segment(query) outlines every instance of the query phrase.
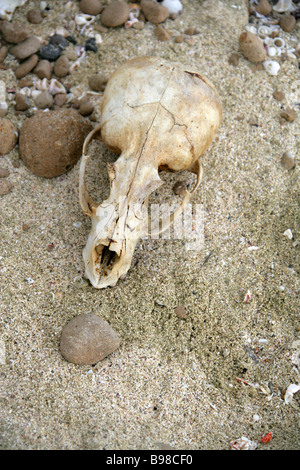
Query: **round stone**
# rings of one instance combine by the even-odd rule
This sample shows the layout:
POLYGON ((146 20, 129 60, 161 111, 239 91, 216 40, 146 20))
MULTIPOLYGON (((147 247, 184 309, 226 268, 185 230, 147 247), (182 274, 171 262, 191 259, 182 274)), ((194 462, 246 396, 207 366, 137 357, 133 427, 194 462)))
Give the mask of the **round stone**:
POLYGON ((71 170, 79 159, 82 153, 82 146, 85 138, 92 129, 91 123, 85 119, 74 109, 60 109, 46 112, 40 111, 34 116, 28 119, 24 124, 20 132, 19 149, 22 160, 29 170, 36 175, 47 178, 51 178, 59 176, 71 170))
POLYGON ((79 7, 82 12, 86 14, 95 16, 99 14, 102 11, 103 7, 100 1, 98 0, 81 0, 79 3, 79 7))
POLYGON ((40 51, 40 57, 45 60, 52 61, 53 61, 57 60, 60 56, 62 52, 62 49, 54 44, 50 43, 41 48, 40 51))
POLYGON ((119 26, 123 24, 128 20, 129 14, 129 6, 127 3, 120 1, 115 1, 105 7, 101 15, 101 22, 104 26, 111 27, 115 27, 119 26))
POLYGON ((17 59, 22 60, 31 56, 37 52, 40 49, 41 43, 39 39, 35 37, 31 37, 11 48, 9 52, 14 55, 17 59))
POLYGON ((140 6, 141 4, 141 9, 146 19, 150 22, 154 24, 158 24, 164 21, 168 18, 169 14, 169 12, 168 8, 164 6, 154 2, 151 0, 142 0, 140 6))
POLYGON ((96 315, 92 314, 80 314, 69 321, 62 330, 60 345, 60 351, 63 357, 68 361, 75 364, 84 365, 89 365, 94 364, 100 361, 116 350, 120 344, 120 337, 111 327, 107 322, 96 315))
POLYGON ((64 77, 68 74, 70 66, 70 63, 68 57, 64 55, 62 55, 55 61, 53 70, 56 76, 60 78, 64 77))

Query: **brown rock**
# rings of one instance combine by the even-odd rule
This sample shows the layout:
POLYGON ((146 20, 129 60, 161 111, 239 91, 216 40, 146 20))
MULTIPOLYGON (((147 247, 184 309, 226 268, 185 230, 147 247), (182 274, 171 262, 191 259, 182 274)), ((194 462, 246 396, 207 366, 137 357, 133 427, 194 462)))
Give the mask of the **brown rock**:
POLYGON ((39 24, 42 22, 43 18, 41 14, 40 10, 29 10, 26 16, 27 20, 31 23, 34 24, 39 24))
POLYGON ((290 14, 286 15, 284 15, 280 20, 280 26, 285 32, 289 32, 292 31, 296 24, 296 20, 294 16, 290 14))
POLYGON ((12 46, 9 52, 14 55, 17 59, 22 60, 27 58, 34 54, 40 49, 41 45, 40 40, 35 37, 31 37, 13 47, 12 46))
POLYGON ((188 316, 186 314, 185 307, 183 306, 179 306, 174 309, 175 313, 176 314, 178 318, 184 319, 188 316))
POLYGON ((42 92, 38 94, 34 100, 36 106, 40 109, 44 109, 51 108, 53 105, 53 98, 49 91, 40 91, 42 92))
POLYGON ((52 72, 52 67, 51 63, 47 60, 43 60, 39 61, 33 72, 33 73, 41 79, 45 78, 49 80, 50 80, 52 72))
POLYGON ((0 63, 2 63, 6 57, 8 50, 6 46, 2 46, 1 48, 0 46, 0 63))
POLYGON ((168 18, 169 14, 169 12, 168 8, 156 3, 155 3, 151 0, 142 0, 140 5, 142 11, 145 16, 146 19, 152 23, 157 24, 158 24, 164 21, 168 18))
POLYGON ((5 177, 9 176, 9 171, 6 169, 0 167, 0 178, 7 178, 5 177))
POLYGON ((99 14, 103 9, 103 7, 100 1, 98 0, 81 0, 79 3, 79 8, 83 13, 95 16, 99 14))
POLYGON ((260 0, 257 6, 256 7, 256 11, 260 14, 265 15, 263 16, 268 16, 272 11, 272 7, 268 1, 269 0, 260 0))
POLYGON ((284 111, 281 112, 281 117, 285 119, 286 121, 291 122, 295 120, 297 116, 297 114, 295 110, 291 108, 287 107, 284 111))
POLYGON ((57 93, 54 97, 54 105, 55 105, 60 107, 64 105, 67 99, 67 95, 64 93, 57 93))
POLYGON ((21 157, 25 164, 34 174, 47 178, 51 178, 56 177, 69 171, 79 159, 81 155, 83 142, 85 138, 92 128, 92 125, 73 109, 61 109, 56 111, 39 112, 34 116, 28 119, 23 126, 20 133, 19 148, 21 157))
POLYGON ((278 100, 276 101, 281 101, 285 98, 285 94, 281 91, 277 90, 275 90, 273 94, 274 99, 278 100))
POLYGON ((0 21, 0 32, 8 43, 16 44, 23 41, 29 37, 29 33, 26 27, 21 23, 11 23, 8 21, 0 21))
POLYGON ((7 180, 0 180, 0 196, 9 193, 13 186, 12 183, 7 180))
POLYGON ((154 29, 154 33, 157 38, 161 41, 166 41, 170 39, 170 36, 168 32, 163 26, 159 25, 154 29))
POLYGON ((38 61, 38 56, 35 54, 33 55, 19 65, 14 71, 16 78, 18 79, 22 78, 32 71, 36 65, 38 61))
POLYGON ((245 58, 252 62, 263 62, 266 58, 266 52, 263 43, 259 37, 252 33, 247 31, 242 33, 239 38, 239 43, 240 49, 243 54, 245 58))
POLYGON ((30 106, 30 102, 28 98, 25 94, 18 92, 15 95, 15 102, 16 100, 15 109, 17 111, 23 111, 27 110, 30 106))
POLYGON ((184 40, 184 35, 181 34, 181 35, 176 36, 175 39, 175 43, 182 43, 184 40))
POLYGON ((104 91, 106 85, 108 80, 108 78, 106 75, 99 73, 98 74, 94 74, 89 77, 88 81, 89 85, 92 90, 97 92, 102 91, 104 91))
POLYGON ((197 29, 193 26, 189 27, 184 31, 184 34, 189 35, 195 35, 199 33, 197 29))
POLYGON ((124 24, 128 20, 129 14, 129 5, 122 1, 115 1, 105 7, 101 14, 101 22, 104 26, 111 27, 116 27, 124 24))
POLYGON ((94 105, 89 101, 85 101, 81 103, 79 107, 79 113, 83 116, 88 116, 92 113, 94 109, 94 105))
POLYGON ((69 73, 70 63, 68 57, 64 55, 62 55, 55 61, 53 70, 56 76, 60 78, 63 77, 64 77, 69 73))
POLYGON ((189 183, 187 180, 183 180, 175 183, 173 187, 173 191, 176 195, 180 195, 180 196, 184 195, 189 183))
POLYGON ((16 129, 12 122, 9 119, 5 118, 0 118, 0 156, 3 155, 8 154, 15 146, 17 142, 18 134, 16 129))
POLYGON ((133 23, 132 26, 133 29, 141 30, 144 29, 145 25, 144 21, 138 20, 138 21, 133 23))
POLYGON ((294 158, 291 153, 292 152, 286 152, 282 155, 281 160, 281 164, 285 169, 290 170, 294 168, 295 166, 295 162, 294 158))
POLYGON ((239 54, 235 52, 231 54, 228 60, 228 63, 234 66, 237 66, 239 62, 239 54))
POLYGON ((94 364, 102 360, 117 349, 120 344, 120 337, 111 327, 106 321, 93 314, 80 314, 67 323, 62 330, 60 345, 60 351, 63 357, 68 361, 75 364, 84 365, 89 365, 94 364))

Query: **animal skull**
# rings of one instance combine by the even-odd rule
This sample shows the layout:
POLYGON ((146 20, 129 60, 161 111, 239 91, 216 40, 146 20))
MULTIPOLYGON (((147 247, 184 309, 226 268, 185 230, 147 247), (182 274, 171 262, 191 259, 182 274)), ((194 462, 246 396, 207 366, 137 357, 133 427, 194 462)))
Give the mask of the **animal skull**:
MULTIPOLYGON (((155 57, 139 57, 129 61, 116 70, 108 81, 101 106, 101 122, 86 138, 83 148, 83 155, 80 168, 80 201, 82 209, 92 219, 92 227, 83 254, 86 276, 94 287, 101 288, 115 286, 120 276, 124 277, 130 267, 134 251, 138 241, 145 233, 142 213, 150 194, 163 183, 158 174, 159 169, 171 171, 189 170, 197 174, 197 182, 193 193, 201 181, 201 169, 199 158, 210 145, 221 122, 222 110, 220 99, 214 87, 208 80, 197 73, 186 70, 155 57), (86 153, 87 145, 100 130, 102 139, 109 149, 121 155, 116 162, 107 166, 111 188, 110 197, 98 206, 89 199, 85 184, 85 168, 89 157, 86 153)), ((182 203, 173 215, 173 221, 188 202, 192 193, 186 191, 182 203)))

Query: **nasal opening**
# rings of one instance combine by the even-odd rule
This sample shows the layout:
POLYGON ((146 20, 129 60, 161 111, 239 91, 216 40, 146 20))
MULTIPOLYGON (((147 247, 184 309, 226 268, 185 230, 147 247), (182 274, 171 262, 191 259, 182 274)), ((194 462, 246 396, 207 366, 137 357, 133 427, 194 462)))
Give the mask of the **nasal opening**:
POLYGON ((99 275, 107 277, 111 272, 114 266, 120 259, 120 258, 116 252, 110 249, 110 245, 108 246, 102 244, 98 244, 95 248, 96 259, 95 262, 95 268, 99 275))

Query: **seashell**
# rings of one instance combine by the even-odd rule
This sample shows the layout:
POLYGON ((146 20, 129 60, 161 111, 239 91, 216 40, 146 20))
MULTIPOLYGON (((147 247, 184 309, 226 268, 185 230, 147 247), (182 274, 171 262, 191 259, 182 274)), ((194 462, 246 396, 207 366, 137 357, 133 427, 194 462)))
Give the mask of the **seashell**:
POLYGON ((37 98, 37 96, 39 96, 42 92, 42 90, 32 90, 31 95, 33 99, 37 98))
POLYGON ((268 56, 273 57, 277 55, 278 55, 278 49, 276 47, 272 46, 270 47, 268 47, 268 56))
POLYGON ((279 13, 287 12, 291 12, 295 10, 296 10, 296 8, 292 1, 293 0, 279 0, 277 4, 274 7, 273 5, 273 10, 279 13))
POLYGON ((5 81, 0 81, 0 117, 2 117, 6 114, 8 107, 8 105, 6 101, 6 86, 4 82, 5 81))
POLYGON ((247 25, 245 28, 246 30, 254 34, 257 34, 257 28, 253 25, 247 25))
POLYGON ((49 87, 47 78, 45 78, 41 80, 37 80, 35 83, 35 88, 41 91, 47 91, 49 87))
POLYGON ((263 62, 263 65, 266 70, 269 74, 274 76, 277 75, 280 69, 280 65, 278 62, 269 60, 267 60, 263 62))
POLYGON ((20 89, 20 93, 26 95, 24 96, 30 97, 32 94, 32 90, 28 87, 24 87, 20 89))
POLYGON ((63 84, 56 79, 51 79, 49 86, 49 92, 53 95, 57 94, 58 93, 67 93, 66 89, 63 84))
POLYGON ((258 28, 258 36, 263 39, 264 38, 272 34, 272 28, 268 26, 263 25, 258 28))
POLYGON ((163 0, 160 4, 165 7, 168 8, 169 12, 169 14, 173 14, 177 15, 182 13, 183 6, 182 5, 180 1, 181 0, 163 0))
POLYGON ((274 44, 277 48, 282 49, 283 49, 285 45, 285 41, 281 38, 280 37, 276 37, 275 39, 274 37, 274 44))
POLYGON ((19 6, 25 5, 24 4, 28 1, 26 0, 1 0, 0 5, 0 19, 2 19, 10 21, 12 18, 14 10, 19 6))
POLYGON ((273 46, 274 44, 274 39, 270 37, 266 37, 263 41, 265 45, 269 46, 273 46))
POLYGON ((295 52, 295 48, 291 48, 293 49, 288 49, 286 52, 287 56, 293 59, 297 59, 297 56, 293 53, 295 52))

